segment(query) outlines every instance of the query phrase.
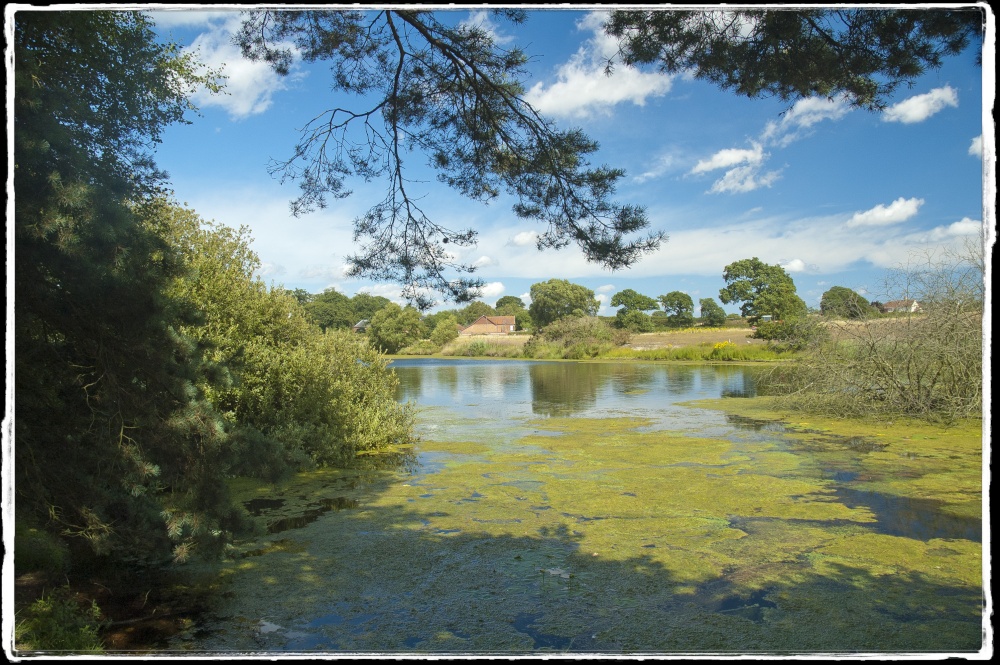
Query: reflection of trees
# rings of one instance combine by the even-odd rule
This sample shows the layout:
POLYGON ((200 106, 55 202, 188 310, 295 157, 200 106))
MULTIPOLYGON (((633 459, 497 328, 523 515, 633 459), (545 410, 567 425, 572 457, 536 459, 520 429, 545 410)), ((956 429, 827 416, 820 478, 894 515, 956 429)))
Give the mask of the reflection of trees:
POLYGON ((666 387, 668 394, 684 395, 691 392, 694 388, 696 381, 696 375, 698 378, 711 376, 711 368, 704 368, 710 371, 697 371, 691 368, 683 367, 668 367, 666 373, 666 387))
POLYGON ((616 394, 628 394, 633 392, 647 390, 651 388, 655 381, 657 372, 655 368, 647 365, 622 364, 613 366, 611 377, 612 388, 616 394))
POLYGON ((752 397, 756 396, 755 386, 753 380, 753 371, 749 371, 745 368, 741 367, 734 367, 720 366, 716 368, 716 376, 721 385, 721 397, 752 397))
POLYGON ((396 392, 397 400, 401 402, 418 401, 423 392, 423 380, 424 372, 423 368, 417 367, 393 367, 399 381, 396 392))
POLYGON ((467 379, 471 386, 471 391, 488 399, 508 399, 511 394, 510 388, 515 387, 524 380, 524 368, 518 364, 512 364, 505 361, 501 362, 470 366, 467 379))
POLYGON ((434 367, 433 375, 435 387, 442 391, 454 395, 458 394, 459 386, 459 372, 457 367, 453 366, 434 367))
POLYGON ((600 364, 552 363, 538 363, 529 366, 532 395, 532 411, 536 414, 548 416, 565 416, 579 413, 595 406, 599 389, 609 380, 611 365, 600 364))

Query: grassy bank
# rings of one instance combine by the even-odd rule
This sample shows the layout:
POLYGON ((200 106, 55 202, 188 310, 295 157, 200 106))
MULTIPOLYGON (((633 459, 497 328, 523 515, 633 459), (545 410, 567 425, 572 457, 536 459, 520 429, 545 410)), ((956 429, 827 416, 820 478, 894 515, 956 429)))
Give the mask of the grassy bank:
POLYGON ((460 337, 437 349, 416 345, 400 354, 406 356, 492 358, 636 360, 644 361, 731 362, 771 362, 789 359, 795 356, 794 352, 770 348, 765 341, 752 338, 750 328, 698 328, 685 329, 632 335, 627 344, 618 346, 609 343, 582 345, 569 347, 556 343, 543 343, 528 344, 531 338, 528 334, 460 337))

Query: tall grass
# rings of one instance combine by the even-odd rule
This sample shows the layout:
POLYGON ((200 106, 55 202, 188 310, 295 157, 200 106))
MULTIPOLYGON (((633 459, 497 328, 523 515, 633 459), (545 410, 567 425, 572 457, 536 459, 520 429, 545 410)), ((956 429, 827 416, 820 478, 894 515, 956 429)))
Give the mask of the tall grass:
POLYGON ((525 356, 523 351, 527 338, 523 336, 510 335, 512 336, 488 336, 460 337, 450 342, 443 347, 440 352, 441 356, 464 357, 520 358, 525 356))

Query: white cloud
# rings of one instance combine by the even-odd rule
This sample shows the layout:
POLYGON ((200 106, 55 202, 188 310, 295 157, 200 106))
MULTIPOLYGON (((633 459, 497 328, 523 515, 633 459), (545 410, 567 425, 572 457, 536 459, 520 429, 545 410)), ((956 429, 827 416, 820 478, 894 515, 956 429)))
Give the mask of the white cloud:
POLYGON ((822 97, 811 97, 797 101, 782 117, 780 121, 768 122, 760 138, 767 143, 785 147, 792 142, 801 138, 807 134, 809 129, 820 122, 827 120, 835 121, 840 119, 850 112, 851 108, 848 102, 844 98, 830 99, 822 97))
POLYGON ((941 226, 933 228, 921 238, 927 242, 934 242, 959 237, 975 235, 981 231, 983 226, 981 221, 966 217, 961 220, 946 226, 941 226))
POLYGON ((648 170, 639 175, 634 177, 633 181, 640 184, 663 175, 678 168, 683 160, 677 154, 669 153, 660 156, 648 170))
POLYGON ((956 90, 947 85, 941 88, 934 89, 927 93, 911 97, 896 104, 886 109, 883 116, 883 120, 889 122, 900 122, 906 124, 920 122, 939 112, 948 106, 958 107, 958 96, 956 90))
POLYGON ((197 53, 199 61, 212 69, 221 70, 226 77, 224 93, 218 94, 212 93, 205 89, 198 90, 192 97, 199 107, 217 106, 226 110, 233 119, 240 119, 266 111, 271 105, 274 94, 287 88, 298 77, 294 73, 284 77, 275 73, 267 63, 253 62, 243 57, 238 47, 232 43, 232 31, 239 20, 237 13, 234 19, 199 35, 188 49, 197 53))
POLYGON ((397 284, 392 284, 381 283, 362 286, 357 289, 357 293, 367 293, 371 295, 384 297, 401 306, 405 306, 408 302, 404 296, 402 287, 397 284))
POLYGON ((605 13, 593 12, 578 23, 578 28, 593 31, 593 36, 567 62, 558 68, 556 82, 548 86, 540 81, 525 93, 526 100, 542 113, 557 116, 588 116, 596 112, 608 114, 615 105, 628 102, 641 106, 645 104, 647 98, 665 95, 671 89, 672 77, 661 73, 642 71, 636 68, 618 66, 611 75, 606 74, 605 67, 608 58, 617 52, 617 43, 606 35, 602 28, 605 13))
POLYGON ((869 210, 855 213, 846 225, 850 228, 865 226, 885 226, 902 222, 916 215, 924 200, 915 198, 905 199, 900 197, 887 206, 880 204, 869 210))
POLYGON ((514 40, 513 36, 507 35, 503 35, 498 32, 497 26, 492 20, 487 10, 477 10, 472 12, 468 18, 460 23, 460 27, 467 29, 478 28, 487 33, 496 44, 505 44, 514 40))
POLYGON ((523 246, 536 245, 539 235, 536 231, 526 231, 517 233, 510 241, 510 244, 517 246, 523 246))
POLYGON ((762 173, 760 165, 755 164, 735 168, 730 170, 721 178, 715 182, 709 192, 714 193, 743 193, 764 187, 770 187, 780 176, 780 171, 770 171, 762 173))
POLYGON ((344 278, 347 274, 349 267, 348 265, 337 266, 335 265, 313 265, 315 266, 305 267, 299 271, 298 277, 302 279, 312 280, 316 279, 333 280, 338 280, 344 278))
POLYGON ((760 164, 765 158, 762 145, 755 143, 753 149, 726 149, 718 151, 708 159, 700 160, 691 171, 692 175, 722 168, 728 168, 742 163, 760 164))
POLYGON ((233 11, 210 11, 183 9, 175 10, 165 7, 149 13, 157 28, 188 27, 214 27, 218 22, 231 19, 234 13, 233 11))
POLYGON ((968 151, 969 155, 982 159, 983 153, 982 134, 981 134, 973 139, 972 140, 968 151))
POLYGON ((786 272, 790 273, 805 272, 808 268, 807 264, 802 259, 794 259, 778 263, 786 272))
POLYGON ((480 257, 472 263, 472 266, 479 268, 485 267, 494 266, 498 265, 498 262, 494 259, 486 255, 480 257))
POLYGON ((505 292, 505 288, 502 282, 490 282, 485 284, 480 288, 478 298, 486 298, 495 299, 505 292))
POLYGON ((283 265, 265 262, 262 262, 260 268, 256 271, 256 275, 261 278, 264 279, 271 277, 275 277, 283 275, 287 272, 283 265))
POLYGON ((616 287, 612 284, 607 284, 599 287, 594 290, 598 293, 608 293, 615 290, 616 287))

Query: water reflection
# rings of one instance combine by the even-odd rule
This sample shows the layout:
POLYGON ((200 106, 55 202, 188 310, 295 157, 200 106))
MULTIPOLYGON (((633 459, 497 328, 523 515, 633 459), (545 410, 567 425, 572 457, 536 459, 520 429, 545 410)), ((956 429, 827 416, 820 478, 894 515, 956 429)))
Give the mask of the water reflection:
POLYGON ((744 367, 710 366, 685 367, 637 363, 575 363, 515 361, 405 359, 393 361, 391 366, 400 378, 398 393, 399 400, 411 400, 423 406, 443 406, 456 409, 477 418, 512 418, 585 416, 604 417, 619 415, 624 410, 653 413, 687 400, 718 397, 724 393, 745 394, 752 392, 748 373, 744 367))

